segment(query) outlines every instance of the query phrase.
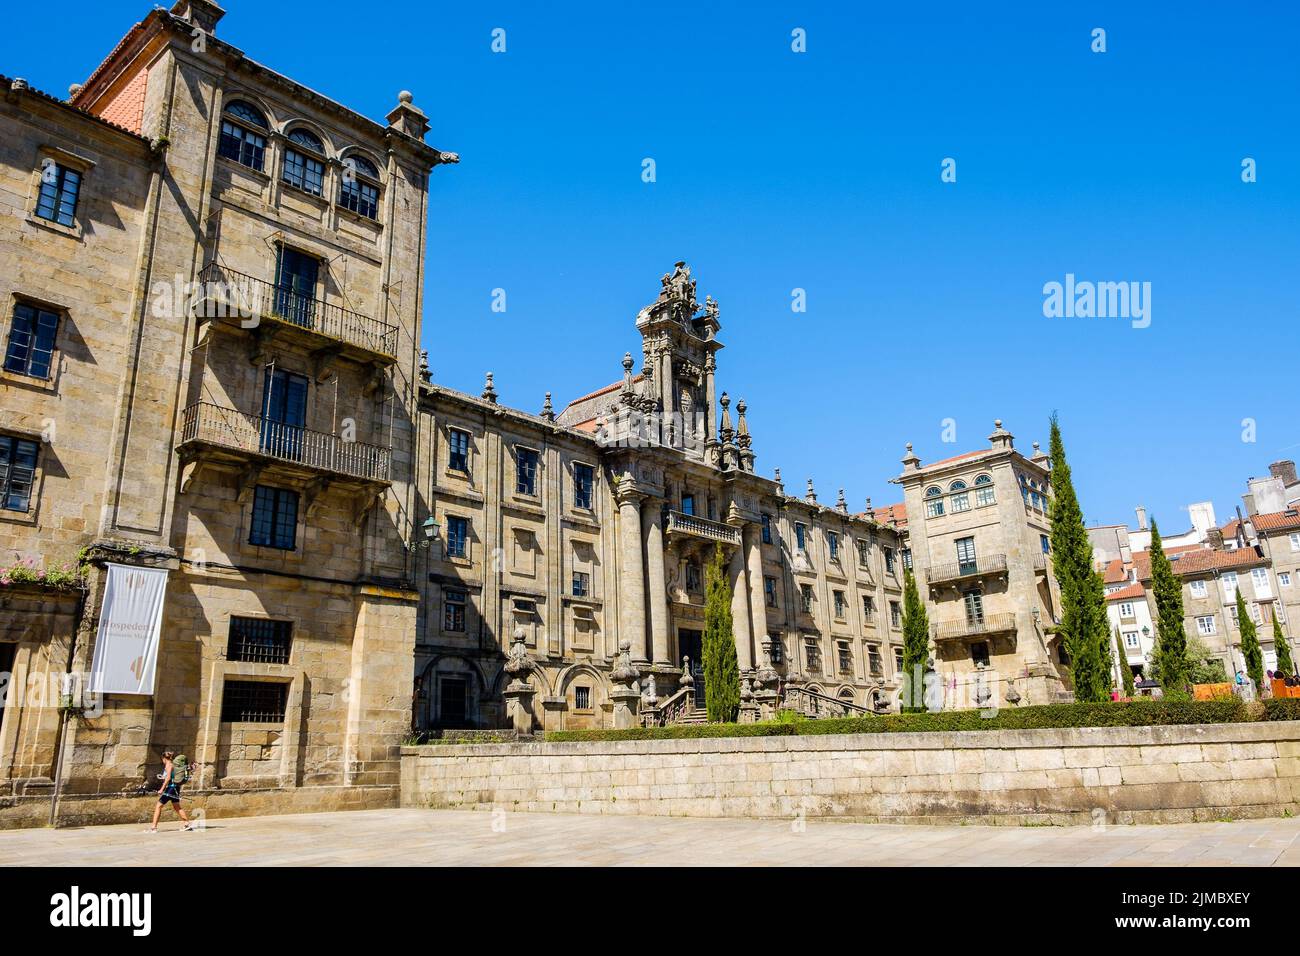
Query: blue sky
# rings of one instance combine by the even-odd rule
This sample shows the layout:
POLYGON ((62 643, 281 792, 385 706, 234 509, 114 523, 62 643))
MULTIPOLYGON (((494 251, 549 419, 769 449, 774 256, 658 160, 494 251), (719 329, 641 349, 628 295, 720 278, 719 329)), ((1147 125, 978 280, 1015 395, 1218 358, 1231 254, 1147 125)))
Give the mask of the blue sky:
MULTIPOLYGON (((406 87, 432 120, 430 142, 463 158, 432 177, 425 341, 439 382, 476 393, 490 368, 503 402, 535 412, 549 389, 558 404, 621 376, 620 356, 638 343, 632 320, 679 258, 721 305, 720 387, 748 401, 760 472, 780 467, 792 492, 811 475, 824 502, 842 485, 853 508, 898 500, 891 478, 908 440, 925 461, 982 446, 999 416, 1026 452, 1058 410, 1088 522, 1133 521, 1133 505, 1144 503, 1169 531, 1188 526, 1185 503, 1211 498, 1226 521, 1250 477, 1279 457, 1298 457, 1295 266, 1300 249, 1300 61, 1293 52, 1300 16, 1290 4, 797 4, 442 4, 407 8, 397 35, 367 34, 364 7, 321 0, 310 9, 231 0, 217 34, 260 61, 380 121, 406 87), (1151 282, 1151 327, 1135 330, 1126 319, 1044 318, 1042 285, 1069 274, 1095 281, 1151 282), (1242 158, 1257 160, 1258 182, 1241 183, 1242 158), (491 53, 491 30, 506 29, 506 54, 491 53), (941 161, 956 159, 957 183, 940 182, 941 161), (807 53, 791 52, 791 30, 806 29, 807 53), (806 289, 807 312, 791 312, 791 289, 806 289), (492 289, 506 289, 507 312, 491 312, 492 289), (1094 27, 1106 29, 1106 53, 1090 51, 1094 27), (946 418, 956 419, 957 443, 940 441, 946 418), (657 182, 641 182, 644 158, 655 159, 657 182), (1244 418, 1256 421, 1256 442, 1242 441, 1244 418)), ((61 7, 74 26, 49 45, 49 10, 30 3, 7 10, 0 69, 54 93, 85 77, 148 4, 105 0, 61 7)), ((394 21, 376 7, 378 31, 394 21)))

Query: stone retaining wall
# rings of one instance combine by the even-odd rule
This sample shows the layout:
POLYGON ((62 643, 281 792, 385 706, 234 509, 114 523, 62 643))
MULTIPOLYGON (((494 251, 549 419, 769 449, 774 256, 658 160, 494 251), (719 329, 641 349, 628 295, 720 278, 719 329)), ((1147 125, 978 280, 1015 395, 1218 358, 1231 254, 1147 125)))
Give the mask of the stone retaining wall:
POLYGON ((697 739, 646 741, 403 747, 401 806, 715 817, 838 817, 895 822, 1096 823, 1178 822, 1279 815, 1300 811, 1300 721, 1211 725, 697 739))

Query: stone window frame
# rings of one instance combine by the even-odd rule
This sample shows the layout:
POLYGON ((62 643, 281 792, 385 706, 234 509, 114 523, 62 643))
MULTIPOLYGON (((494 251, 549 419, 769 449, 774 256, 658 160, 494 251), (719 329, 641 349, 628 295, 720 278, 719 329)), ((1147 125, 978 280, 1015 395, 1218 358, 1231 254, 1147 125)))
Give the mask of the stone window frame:
POLYGON ((568 497, 571 511, 590 517, 595 517, 599 482, 599 470, 594 462, 576 458, 570 460, 568 469, 572 492, 568 497), (579 466, 590 469, 591 479, 589 494, 590 502, 588 506, 581 506, 577 501, 578 482, 577 477, 577 470, 579 466))
POLYGON ((1217 622, 1214 615, 1199 615, 1195 617, 1198 636, 1210 636, 1217 633, 1217 622), (1203 626, 1203 622, 1208 622, 1208 630, 1203 626))
POLYGON ((276 144, 278 134, 277 123, 272 111, 262 99, 251 91, 242 89, 224 90, 221 106, 214 119, 217 125, 217 147, 215 155, 218 161, 260 177, 268 181, 274 181, 275 177, 267 171, 268 167, 273 170, 280 166, 280 150, 276 144), (240 160, 224 155, 221 151, 221 126, 225 121, 263 139, 261 167, 245 164, 240 160), (237 115, 227 112, 230 106, 241 101, 259 112, 267 125, 262 126, 237 115))
POLYGON ((328 204, 333 183, 330 171, 333 164, 328 139, 320 129, 310 122, 300 119, 286 121, 281 135, 283 145, 276 157, 279 171, 278 182, 281 187, 287 186, 294 191, 321 203, 328 204), (321 167, 321 191, 317 194, 287 178, 288 152, 294 152, 304 160, 304 181, 307 160, 316 161, 321 167), (295 132, 305 132, 320 143, 320 149, 291 138, 295 132))
POLYGON ((473 520, 469 515, 451 512, 445 512, 443 518, 447 533, 444 536, 444 559, 452 563, 467 565, 471 564, 473 560, 472 546, 474 537, 473 532, 473 520), (453 554, 451 550, 450 525, 452 520, 461 520, 465 522, 465 532, 463 540, 463 554, 453 554))
POLYGON ((833 590, 833 611, 835 620, 840 621, 845 621, 847 614, 847 599, 846 592, 840 588, 833 590))
POLYGON ((474 432, 469 428, 447 422, 445 426, 446 460, 443 469, 444 474, 469 483, 472 487, 473 477, 475 473, 476 453, 474 438, 474 432), (452 432, 460 433, 466 436, 466 467, 463 471, 454 467, 452 463, 452 432))
POLYGON ((0 429, 0 435, 32 442, 37 445, 37 453, 28 503, 28 510, 24 512, 0 508, 0 522, 20 525, 37 526, 39 519, 47 450, 47 444, 42 433, 29 429, 4 425, 0 429))
POLYGON ((764 574, 763 579, 765 602, 765 607, 775 609, 779 609, 777 589, 777 578, 764 574))
POLYGON ((469 589, 450 587, 441 587, 440 592, 440 603, 439 632, 448 635, 466 635, 469 631, 469 609, 471 605, 469 589), (461 629, 447 628, 448 620, 447 614, 449 605, 458 604, 461 609, 461 629), (448 596, 454 593, 462 595, 464 600, 458 601, 451 601, 448 596))
POLYGON ((511 494, 514 499, 533 503, 539 503, 543 501, 542 489, 543 485, 544 457, 542 449, 520 441, 516 441, 511 444, 514 467, 514 479, 511 494), (536 456, 536 465, 533 477, 533 489, 531 493, 519 490, 520 464, 520 452, 530 452, 536 456))
POLYGON ((61 376, 63 354, 59 343, 66 338, 67 329, 72 320, 68 307, 20 292, 15 291, 11 295, 0 341, 0 378, 10 378, 28 387, 56 393, 61 376), (50 357, 49 376, 42 377, 7 369, 5 364, 16 311, 21 305, 57 315, 58 321, 50 357))
POLYGON ((826 540, 828 559, 832 562, 839 564, 842 551, 839 533, 833 530, 824 530, 824 535, 826 540))
POLYGON ((837 673, 842 676, 852 676, 854 659, 851 642, 845 639, 835 640, 836 662, 837 673))
POLYGON ((814 610, 816 599, 815 589, 812 584, 806 582, 802 582, 798 585, 800 593, 800 613, 810 616, 814 614, 814 610))
POLYGON ((260 481, 249 491, 246 509, 246 534, 242 535, 242 547, 248 548, 257 556, 280 561, 288 559, 301 561, 306 550, 307 508, 302 489, 285 483, 265 482, 260 481), (297 499, 295 514, 293 547, 283 548, 275 545, 254 543, 252 539, 254 516, 257 500, 257 491, 260 487, 292 493, 297 499))
POLYGON ((31 176, 26 218, 28 224, 78 240, 83 240, 87 190, 93 179, 96 162, 88 157, 70 151, 52 143, 45 143, 37 147, 34 167, 31 176), (68 226, 39 216, 36 212, 40 198, 43 171, 48 161, 77 172, 80 177, 76 207, 72 225, 68 226))
POLYGON ((588 685, 579 685, 575 683, 573 686, 574 698, 574 712, 583 714, 594 713, 594 699, 593 688, 588 685), (584 706, 580 703, 578 695, 580 691, 585 692, 586 698, 586 705, 584 706))
POLYGON ((346 181, 346 175, 340 172, 338 188, 333 190, 330 201, 338 212, 364 222, 373 224, 382 228, 383 223, 380 217, 383 209, 383 202, 387 186, 384 181, 384 165, 362 147, 352 144, 339 149, 338 162, 340 169, 349 169, 358 183, 371 186, 376 192, 374 217, 369 216, 344 204, 342 196, 346 181), (347 160, 354 157, 362 159, 376 170, 376 176, 372 176, 367 172, 348 166, 347 160))
POLYGON ((281 742, 280 787, 292 788, 301 787, 298 766, 301 744, 303 699, 307 674, 304 669, 288 665, 235 662, 220 659, 213 661, 205 676, 209 682, 206 695, 206 709, 203 715, 203 728, 195 759, 199 772, 196 788, 210 788, 218 782, 208 776, 219 764, 220 733, 225 681, 229 680, 260 681, 288 684, 284 721, 279 724, 256 724, 228 723, 229 727, 281 728, 281 742))

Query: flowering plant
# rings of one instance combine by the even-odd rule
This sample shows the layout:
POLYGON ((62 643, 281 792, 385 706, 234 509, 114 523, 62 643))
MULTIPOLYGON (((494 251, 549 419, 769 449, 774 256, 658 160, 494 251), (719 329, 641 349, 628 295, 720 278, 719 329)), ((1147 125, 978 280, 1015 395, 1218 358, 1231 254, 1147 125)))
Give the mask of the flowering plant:
POLYGON ((84 581, 84 565, 69 563, 48 568, 38 567, 33 558, 19 558, 14 564, 7 567, 0 567, 0 586, 7 586, 17 584, 32 584, 57 589, 73 589, 81 587, 84 581))

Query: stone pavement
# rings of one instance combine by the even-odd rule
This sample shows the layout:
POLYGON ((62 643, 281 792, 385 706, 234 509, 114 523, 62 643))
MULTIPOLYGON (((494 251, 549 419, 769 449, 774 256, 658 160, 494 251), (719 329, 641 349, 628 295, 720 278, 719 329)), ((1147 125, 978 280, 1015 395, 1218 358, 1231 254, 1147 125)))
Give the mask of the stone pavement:
POLYGON ((1075 866, 1300 865, 1300 819, 1269 819, 1218 823, 1092 827, 1005 827, 889 825, 812 820, 798 833, 790 821, 503 813, 448 810, 398 809, 212 820, 203 832, 183 833, 173 819, 156 836, 143 832, 145 824, 74 829, 0 831, 0 865, 110 865, 252 865, 799 865, 1075 866))

